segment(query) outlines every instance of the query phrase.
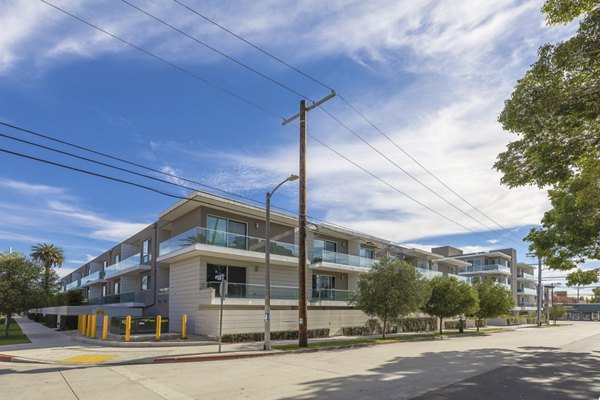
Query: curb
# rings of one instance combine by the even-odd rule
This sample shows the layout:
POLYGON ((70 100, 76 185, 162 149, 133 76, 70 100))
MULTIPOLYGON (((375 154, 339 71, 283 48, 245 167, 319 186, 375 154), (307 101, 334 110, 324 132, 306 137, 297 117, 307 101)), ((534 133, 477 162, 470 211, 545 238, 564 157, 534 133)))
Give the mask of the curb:
POLYGON ((180 342, 158 341, 133 341, 129 342, 113 341, 108 340, 104 341, 97 339, 83 337, 72 335, 74 336, 70 336, 73 341, 99 346, 110 347, 137 348, 167 347, 180 347, 203 346, 215 345, 218 342, 198 341, 180 342))

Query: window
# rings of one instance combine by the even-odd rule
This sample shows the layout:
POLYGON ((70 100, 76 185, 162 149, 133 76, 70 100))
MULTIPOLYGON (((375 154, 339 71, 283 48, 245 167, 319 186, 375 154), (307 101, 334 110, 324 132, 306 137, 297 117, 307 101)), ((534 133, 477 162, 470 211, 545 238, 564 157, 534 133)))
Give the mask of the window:
POLYGON ((151 239, 147 239, 142 242, 141 249, 141 264, 149 264, 151 260, 151 239))
POLYGON ((107 289, 108 289, 106 284, 103 284, 102 289, 102 297, 106 296, 107 294, 107 289))
POLYGON ((217 278, 218 275, 224 274, 228 284, 227 297, 242 298, 246 298, 246 268, 242 267, 231 266, 223 265, 207 264, 207 285, 215 289, 216 296, 220 296, 220 282, 217 278))
POLYGON ((482 266, 481 259, 468 259, 465 261, 469 263, 473 266, 482 266))
POLYGON ((329 240, 315 239, 313 243, 313 250, 315 259, 319 259, 324 261, 328 261, 335 262, 336 254, 330 254, 337 252, 337 243, 329 240))
POLYGON ((104 260, 106 261, 103 261, 102 266, 104 271, 106 269, 108 265, 108 261, 104 260))
POLYGON ((360 251, 360 256, 365 258, 372 259, 374 258, 374 251, 371 249, 361 248, 360 251))
POLYGON ((247 249, 247 224, 242 222, 231 220, 224 218, 209 215, 207 218, 207 244, 240 249, 247 249))
POLYGON ((145 275, 141 277, 141 290, 149 290, 150 288, 151 280, 151 276, 149 275, 145 275))
POLYGON ((113 287, 114 289, 113 294, 120 294, 120 282, 115 282, 113 287))
POLYGON ((417 268, 426 269, 430 269, 429 265, 429 261, 426 260, 422 258, 417 258, 417 268))
POLYGON ((326 300, 331 299, 331 300, 335 299, 335 276, 325 275, 312 275, 312 297, 316 299, 324 299, 326 300))
POLYGON ((116 256, 115 254, 114 261, 115 264, 120 262, 121 260, 121 254, 117 254, 116 256))

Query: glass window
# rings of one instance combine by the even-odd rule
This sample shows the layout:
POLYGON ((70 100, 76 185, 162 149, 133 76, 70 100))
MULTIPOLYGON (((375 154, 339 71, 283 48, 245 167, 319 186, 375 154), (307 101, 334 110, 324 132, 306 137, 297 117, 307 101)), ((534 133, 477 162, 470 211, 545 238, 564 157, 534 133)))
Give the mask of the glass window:
POLYGON ((207 264, 207 285, 214 288, 216 296, 220 296, 220 281, 216 279, 218 275, 224 274, 228 284, 227 297, 244 298, 246 291, 246 268, 242 267, 231 266, 223 265, 207 264))
POLYGON ((360 251, 360 256, 365 258, 372 259, 374 258, 374 251, 371 249, 361 248, 360 251))
POLYGON ((116 294, 120 294, 120 282, 115 282, 114 285, 114 289, 113 293, 116 294))
POLYGON ((335 277, 328 275, 312 275, 312 287, 313 291, 312 296, 313 298, 324 299, 335 299, 335 277))
POLYGON ((103 265, 103 270, 107 268, 108 264, 108 261, 103 261, 102 267, 103 265))
POLYGON ((149 264, 151 260, 151 239, 147 239, 142 242, 141 249, 141 263, 144 264, 149 264))
POLYGON ((102 289, 102 295, 103 297, 107 295, 107 285, 105 284, 103 284, 102 289))
POLYGON ((324 252, 330 252, 334 253, 337 252, 337 243, 333 241, 318 239, 314 239, 313 246, 314 258, 325 261, 330 261, 335 262, 335 255, 329 254, 324 252))
POLYGON ((114 261, 115 263, 119 263, 121 260, 121 254, 117 254, 116 256, 115 254, 114 261))
POLYGON ((148 290, 150 289, 151 277, 150 275, 145 275, 141 277, 141 290, 148 290))
POLYGON ((247 224, 245 223, 209 215, 207 218, 207 244, 240 249, 247 249, 247 224))
POLYGON ((474 266, 481 266, 481 259, 472 259, 470 260, 466 260, 466 262, 467 262, 474 266))

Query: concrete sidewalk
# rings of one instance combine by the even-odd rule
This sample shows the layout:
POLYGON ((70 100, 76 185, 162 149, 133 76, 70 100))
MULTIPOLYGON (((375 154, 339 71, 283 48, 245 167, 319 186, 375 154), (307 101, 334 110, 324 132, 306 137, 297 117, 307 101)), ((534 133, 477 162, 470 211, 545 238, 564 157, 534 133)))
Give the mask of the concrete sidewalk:
POLYGON ((218 344, 208 345, 204 342, 198 346, 190 345, 186 346, 156 347, 118 347, 102 346, 75 341, 70 336, 25 318, 16 317, 15 320, 32 343, 4 346, 0 347, 0 361, 48 363, 55 364, 140 364, 155 363, 157 358, 204 356, 214 359, 216 357, 230 358, 235 355, 243 355, 247 357, 252 354, 265 355, 261 343, 222 344, 222 353, 218 353, 218 344))

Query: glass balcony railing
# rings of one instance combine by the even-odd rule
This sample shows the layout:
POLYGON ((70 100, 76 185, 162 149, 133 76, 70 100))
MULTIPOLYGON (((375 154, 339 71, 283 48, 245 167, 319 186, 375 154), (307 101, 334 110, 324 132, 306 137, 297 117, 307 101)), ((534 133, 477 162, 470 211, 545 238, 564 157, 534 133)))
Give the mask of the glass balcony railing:
POLYGON ((140 265, 140 252, 126 259, 113 264, 105 269, 105 279, 127 269, 140 265))
POLYGON ((496 285, 502 286, 504 288, 508 290, 511 290, 511 285, 507 283, 500 282, 496 282, 496 285))
POLYGON ((97 271, 81 278, 81 285, 84 285, 102 279, 103 275, 101 271, 97 271))
POLYGON ((66 285, 65 288, 66 291, 78 288, 80 287, 80 284, 78 280, 73 282, 72 282, 66 285))
MULTIPOLYGON (((251 251, 261 253, 265 253, 265 248, 266 240, 264 239, 230 233, 197 227, 174 237, 163 242, 159 246, 159 255, 163 256, 189 246, 196 244, 203 244, 215 246, 251 251)), ((298 247, 296 244, 274 241, 270 241, 270 254, 294 257, 298 257, 298 247)))
POLYGON ((500 264, 491 264, 487 265, 473 265, 462 268, 459 272, 464 273, 483 272, 492 271, 505 272, 510 273, 510 268, 504 265, 500 264))
MULTIPOLYGON (((227 298, 244 299, 264 299, 265 293, 265 286, 258 284, 227 283, 227 298)), ((312 289, 307 297, 309 301, 321 301, 325 300, 332 301, 346 301, 350 291, 337 289, 312 289)), ((271 285, 271 300, 298 300, 298 287, 271 285)), ((213 288, 215 291, 215 296, 220 298, 220 290, 221 282, 209 282, 200 285, 200 289, 213 288)))
POLYGON ((517 288, 517 292, 521 294, 534 295, 536 295, 537 294, 536 289, 532 288, 521 287, 523 288, 517 288))
POLYGON ((313 257, 313 262, 325 262, 345 265, 362 268, 369 269, 376 263, 378 262, 378 260, 364 257, 357 256, 334 252, 323 250, 319 253, 316 253, 313 257))
POLYGON ((422 268, 416 268, 417 271, 426 279, 431 279, 437 276, 443 276, 443 274, 442 272, 430 270, 422 268))
POLYGON ((521 272, 519 273, 518 273, 517 277, 520 278, 532 280, 535 280, 535 276, 534 275, 522 272, 521 272))
POLYGON ((461 282, 465 282, 471 284, 472 282, 472 278, 458 275, 452 274, 448 274, 448 276, 456 279, 461 282))
POLYGON ((97 298, 89 298, 83 300, 82 304, 87 305, 117 304, 122 303, 127 303, 136 302, 136 292, 127 292, 129 293, 114 294, 101 297, 97 298))
POLYGON ((537 307, 537 304, 533 302, 522 302, 518 304, 518 306, 523 307, 537 307))

